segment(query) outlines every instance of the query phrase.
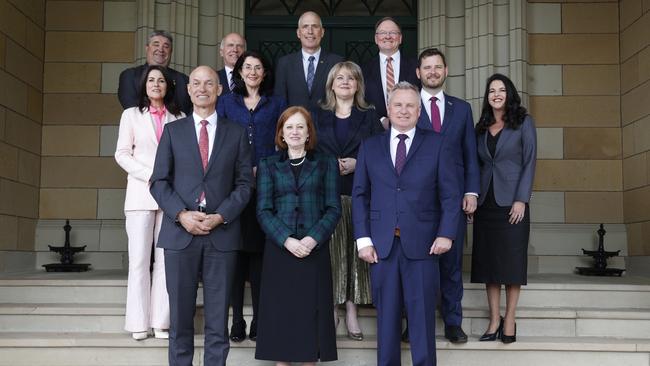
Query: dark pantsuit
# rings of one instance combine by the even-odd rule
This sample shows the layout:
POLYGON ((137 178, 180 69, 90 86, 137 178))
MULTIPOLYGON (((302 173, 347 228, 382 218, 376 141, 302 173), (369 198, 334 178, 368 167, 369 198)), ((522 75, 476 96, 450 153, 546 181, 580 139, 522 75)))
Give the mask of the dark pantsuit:
POLYGON ((199 280, 203 283, 205 329, 204 365, 225 365, 229 349, 229 342, 227 329, 228 313, 227 305, 229 301, 237 255, 236 251, 217 251, 206 236, 194 236, 189 246, 181 250, 165 249, 165 263, 167 274, 167 286, 170 302, 170 341, 177 346, 169 348, 169 366, 191 366, 194 347, 194 319, 196 298, 199 280))
POLYGON ((409 259, 404 255, 400 238, 395 237, 389 256, 370 267, 373 302, 377 310, 377 347, 379 366, 401 365, 400 343, 402 308, 406 309, 409 322, 409 333, 411 344, 412 361, 414 366, 427 366, 436 365, 435 332, 435 312, 430 309, 435 309, 439 283, 438 258, 415 260, 409 259))
POLYGON ((263 252, 253 252, 239 251, 234 279, 232 295, 232 302, 233 322, 239 322, 243 321, 243 307, 244 299, 245 281, 248 280, 251 286, 251 292, 254 320, 258 313, 258 309, 261 275, 261 271, 263 260, 263 252))

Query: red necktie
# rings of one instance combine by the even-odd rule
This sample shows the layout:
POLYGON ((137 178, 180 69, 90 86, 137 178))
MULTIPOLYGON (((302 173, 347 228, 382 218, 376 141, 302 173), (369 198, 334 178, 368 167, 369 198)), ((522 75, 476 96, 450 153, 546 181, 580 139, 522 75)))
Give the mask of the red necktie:
MULTIPOLYGON (((202 126, 200 130, 199 141, 199 148, 204 172, 206 171, 208 163, 209 141, 208 135, 207 128, 208 121, 204 120, 200 122, 202 126)), ((202 192, 198 202, 202 202, 205 198, 205 192, 202 192)))
POLYGON ((400 134, 396 136, 400 139, 399 140, 396 151, 395 162, 395 168, 398 175, 400 175, 402 171, 405 164, 406 156, 406 149, 405 140, 409 137, 405 134, 400 134))
POLYGON ((393 88, 395 83, 394 78, 394 72, 392 64, 392 57, 387 57, 386 74, 386 90, 387 96, 391 92, 393 88))
POLYGON ((435 132, 440 133, 441 129, 440 111, 436 103, 436 101, 439 99, 435 96, 430 98, 431 104, 431 121, 433 129, 435 132))

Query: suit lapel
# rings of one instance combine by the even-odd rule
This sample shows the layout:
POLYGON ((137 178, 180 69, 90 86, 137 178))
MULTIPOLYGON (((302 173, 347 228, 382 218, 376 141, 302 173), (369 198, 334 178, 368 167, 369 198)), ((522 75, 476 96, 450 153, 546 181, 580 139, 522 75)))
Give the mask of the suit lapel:
POLYGON ((416 152, 420 146, 422 142, 423 139, 419 130, 416 128, 415 134, 409 150, 407 154, 406 160, 404 165, 404 169, 405 168, 412 157, 416 152))
POLYGON ((191 145, 188 146, 194 146, 193 150, 195 152, 191 154, 194 158, 196 164, 198 165, 199 169, 203 170, 200 152, 196 130, 194 118, 191 116, 186 118, 188 123, 185 123, 182 130, 185 135, 184 139, 191 145))
POLYGON ((373 64, 373 74, 372 76, 375 81, 376 88, 376 92, 381 96, 381 100, 384 106, 386 105, 385 92, 382 82, 381 73, 381 59, 379 55, 377 55, 376 60, 373 64))
POLYGON ((443 121, 441 130, 441 134, 444 134, 445 132, 453 122, 454 106, 454 104, 451 98, 446 94, 445 95, 445 109, 443 121))
POLYGON ((356 108, 352 108, 351 114, 348 120, 349 124, 348 131, 348 135, 347 139, 345 143, 339 150, 342 154, 343 157, 348 155, 347 151, 351 144, 357 140, 358 134, 361 127, 363 117, 360 112, 356 108))
POLYGON ((432 124, 431 121, 429 113, 428 115, 427 113, 423 102, 421 100, 421 110, 417 125, 417 127, 427 130, 433 130, 432 124))
MULTIPOLYGON (((390 151, 391 137, 391 129, 389 128, 388 130, 384 132, 385 136, 384 137, 385 141, 382 145, 381 151, 382 157, 387 163, 394 175, 397 176, 397 174, 394 163, 393 162, 390 151)), ((372 159, 372 157, 368 158, 372 159)))
MULTIPOLYGON (((326 73, 330 70, 327 70, 327 58, 328 54, 324 52, 321 52, 315 72, 314 79, 312 87, 312 91, 317 89, 315 88, 324 89, 324 81, 327 76, 326 73), (323 85, 321 88, 321 84, 323 85)), ((310 96, 312 93, 310 90, 310 96)), ((305 83, 306 86, 306 80, 305 83)))
POLYGON ((213 143, 212 150, 205 172, 207 174, 211 167, 216 157, 219 153, 223 146, 227 133, 228 128, 227 124, 227 120, 223 119, 217 121, 217 126, 213 143))
POLYGON ((302 51, 300 50, 295 54, 296 56, 293 61, 294 65, 293 70, 301 70, 301 74, 296 78, 300 80, 300 84, 303 88, 306 94, 310 94, 309 91, 305 77, 307 70, 305 70, 302 59, 302 51))
MULTIPOLYGON (((495 151, 494 157, 496 157, 499 153, 500 149, 506 144, 508 139, 512 136, 513 132, 511 129, 504 126, 502 130, 501 131, 501 137, 500 135, 498 142, 497 140, 497 145, 495 151)), ((488 129, 487 133, 490 133, 488 129)))
POLYGON ((308 158, 305 158, 305 160, 300 171, 298 179, 298 184, 297 188, 298 188, 302 187, 307 180, 307 179, 314 171, 318 164, 316 161, 313 161, 308 158))

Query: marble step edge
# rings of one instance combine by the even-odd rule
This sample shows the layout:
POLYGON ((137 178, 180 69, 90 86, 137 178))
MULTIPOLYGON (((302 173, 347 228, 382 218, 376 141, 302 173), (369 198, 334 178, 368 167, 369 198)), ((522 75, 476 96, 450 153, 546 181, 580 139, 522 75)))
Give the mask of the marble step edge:
MULTIPOLYGON (((60 315, 67 316, 71 315, 84 316, 124 316, 125 311, 124 304, 102 303, 92 303, 83 305, 64 303, 48 303, 26 304, 0 304, 0 315, 60 315)), ((550 308, 518 307, 517 312, 517 317, 522 318, 553 319, 600 319, 623 320, 650 320, 650 308, 628 308, 624 309, 592 308, 587 309, 575 308, 550 308)), ((488 316, 488 308, 464 307, 463 312, 464 318, 484 318, 488 316)), ((358 314, 363 317, 376 317, 376 312, 373 307, 358 307, 358 314)), ((245 305, 243 309, 243 315, 252 316, 252 306, 245 305)), ((339 310, 339 316, 345 316, 345 310, 339 310)), ((202 305, 198 305, 198 314, 202 313, 202 305)))
MULTIPOLYGON (((532 350, 537 351, 574 351, 619 352, 650 352, 650 340, 636 339, 616 339, 597 337, 518 337, 517 342, 506 345, 499 342, 479 342, 477 337, 470 336, 468 342, 464 344, 452 344, 439 335, 436 341, 437 349, 462 350, 497 350, 520 351, 532 350)), ((168 341, 150 338, 143 341, 135 341, 125 334, 71 333, 48 333, 27 332, 23 333, 0 333, 0 348, 118 348, 122 349, 137 348, 167 348, 168 341)), ((336 346, 340 349, 376 349, 376 337, 368 336, 362 341, 356 341, 350 340, 344 336, 338 336, 336 346)), ((231 343, 231 348, 240 349, 252 349, 256 346, 254 341, 246 340, 240 343, 231 343)), ((203 335, 195 336, 195 347, 203 348, 203 335)), ((402 342, 402 349, 408 349, 409 345, 402 342)))

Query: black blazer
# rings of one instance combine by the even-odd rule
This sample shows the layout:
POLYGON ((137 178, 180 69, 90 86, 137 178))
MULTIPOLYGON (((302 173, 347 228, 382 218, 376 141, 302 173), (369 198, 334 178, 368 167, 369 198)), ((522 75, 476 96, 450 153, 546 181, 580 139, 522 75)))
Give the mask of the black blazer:
MULTIPOLYGON (((148 65, 144 64, 139 66, 127 69, 122 72, 119 77, 118 96, 120 103, 124 109, 137 106, 139 102, 139 86, 142 75, 145 71, 148 65)), ((171 68, 167 69, 175 85, 175 100, 180 109, 188 116, 192 114, 192 104, 187 90, 187 86, 189 82, 188 76, 171 68)))
POLYGON ((217 72, 222 89, 221 96, 232 93, 231 89, 230 88, 225 68, 218 70, 217 72))
MULTIPOLYGON (((335 132, 335 114, 331 111, 319 108, 312 110, 312 114, 316 128, 317 134, 317 150, 334 156, 338 158, 357 158, 358 149, 362 141, 369 136, 383 132, 384 130, 373 108, 363 111, 353 107, 351 114, 348 139, 346 143, 342 146, 338 143, 335 132)), ((339 175, 339 186, 341 194, 350 195, 352 188, 354 174, 349 174, 343 176, 339 175)))
POLYGON ((309 109, 318 108, 318 101, 325 98, 325 86, 328 74, 331 68, 337 63, 343 61, 342 57, 338 55, 321 51, 312 87, 311 94, 308 89, 302 59, 302 50, 281 57, 278 61, 276 68, 276 78, 274 90, 274 95, 279 96, 285 99, 289 106, 302 106, 309 109))
MULTIPOLYGON (((380 64, 380 59, 378 54, 362 66, 362 70, 365 82, 365 97, 366 101, 374 105, 376 109, 379 118, 387 116, 385 94, 381 79, 380 64)), ((406 81, 414 85, 419 89, 420 87, 420 80, 417 78, 416 71, 418 63, 417 59, 406 57, 403 52, 400 52, 400 66, 399 81, 406 81)))

